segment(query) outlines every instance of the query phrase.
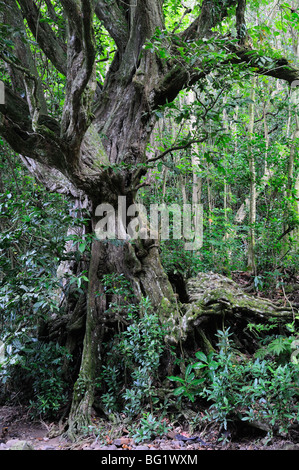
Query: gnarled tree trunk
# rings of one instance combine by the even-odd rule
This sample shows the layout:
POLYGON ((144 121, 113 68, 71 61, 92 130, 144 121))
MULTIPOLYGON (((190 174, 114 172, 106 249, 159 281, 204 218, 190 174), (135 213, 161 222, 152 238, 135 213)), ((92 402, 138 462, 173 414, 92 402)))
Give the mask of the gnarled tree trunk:
POLYGON ((83 353, 79 375, 75 385, 72 406, 69 419, 68 435, 72 437, 78 433, 82 427, 90 424, 91 409, 94 397, 94 384, 95 374, 101 362, 101 344, 108 325, 117 324, 118 318, 113 318, 107 313, 108 307, 108 300, 105 295, 102 282, 103 275, 112 274, 124 275, 130 282, 134 292, 136 304, 140 301, 142 296, 149 298, 154 309, 161 312, 161 315, 165 315, 165 306, 175 308, 175 297, 170 283, 161 265, 158 252, 158 246, 154 243, 146 246, 139 244, 133 245, 128 241, 113 243, 105 241, 95 240, 92 245, 88 279, 86 322, 83 353))

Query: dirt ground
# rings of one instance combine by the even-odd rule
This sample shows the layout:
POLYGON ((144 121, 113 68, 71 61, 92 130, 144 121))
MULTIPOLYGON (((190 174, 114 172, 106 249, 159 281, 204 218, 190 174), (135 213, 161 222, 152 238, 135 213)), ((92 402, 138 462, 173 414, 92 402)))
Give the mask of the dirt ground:
POLYGON ((181 428, 176 428, 161 438, 137 444, 126 434, 113 439, 110 435, 98 437, 90 436, 83 438, 78 442, 72 443, 60 437, 50 437, 55 427, 55 423, 47 423, 41 420, 33 421, 25 410, 20 407, 1 406, 0 411, 0 450, 15 450, 14 447, 19 444, 26 444, 25 448, 16 450, 42 450, 46 451, 71 450, 101 450, 105 451, 126 450, 160 451, 177 450, 185 451, 216 450, 259 450, 299 450, 299 443, 280 438, 267 439, 264 435, 249 435, 239 436, 237 441, 232 438, 219 442, 219 436, 215 430, 202 434, 196 433, 192 436, 181 428))

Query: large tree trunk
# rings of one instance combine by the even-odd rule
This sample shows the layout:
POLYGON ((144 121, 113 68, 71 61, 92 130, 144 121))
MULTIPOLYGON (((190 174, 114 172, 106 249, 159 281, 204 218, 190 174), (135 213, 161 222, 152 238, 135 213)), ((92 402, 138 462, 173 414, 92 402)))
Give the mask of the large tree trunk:
MULTIPOLYGON (((112 314, 108 312, 108 304, 115 299, 106 297, 102 281, 104 275, 112 274, 124 275, 129 282, 134 293, 133 302, 138 304, 142 297, 148 297, 155 310, 160 312, 161 316, 169 314, 170 309, 175 307, 175 297, 170 283, 161 265, 156 240, 139 240, 134 244, 129 241, 120 241, 94 240, 92 244, 90 265, 89 267, 85 334, 81 364, 79 375, 74 387, 73 400, 68 425, 68 436, 72 438, 85 426, 90 424, 91 409, 93 404, 95 375, 101 364, 102 349, 101 344, 106 332, 112 328, 116 331, 118 322, 126 323, 127 317, 120 317, 118 313, 112 314)), ((97 221, 93 220, 94 229, 97 221)))

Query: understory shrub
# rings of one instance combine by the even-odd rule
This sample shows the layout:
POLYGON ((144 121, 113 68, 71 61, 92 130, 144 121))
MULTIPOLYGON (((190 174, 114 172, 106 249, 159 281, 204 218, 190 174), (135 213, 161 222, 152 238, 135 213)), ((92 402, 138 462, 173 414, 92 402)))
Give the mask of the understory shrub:
POLYGON ((104 407, 109 413, 122 412, 131 417, 138 415, 148 406, 152 409, 157 400, 155 387, 160 361, 164 346, 163 331, 157 314, 152 309, 148 298, 143 298, 139 306, 128 308, 128 325, 125 330, 114 336, 105 346, 105 351, 103 355, 106 359, 98 379, 98 387, 102 390, 101 401, 104 407))
POLYGON ((206 420, 218 422, 222 428, 227 429, 229 423, 238 420, 247 421, 251 423, 263 423, 265 428, 272 434, 276 431, 280 434, 287 434, 291 427, 298 425, 299 421, 299 366, 296 360, 282 364, 276 359, 249 358, 236 354, 229 338, 230 334, 227 329, 225 332, 218 332, 219 342, 219 352, 206 355, 202 352, 196 352, 197 361, 187 367, 185 377, 168 377, 172 381, 179 382, 180 386, 173 391, 175 395, 182 398, 186 397, 193 402, 200 397, 212 403, 206 413, 206 420))
POLYGON ((61 409, 66 403, 68 398, 67 389, 67 384, 63 376, 63 364, 66 359, 71 359, 70 355, 66 349, 55 343, 43 343, 34 338, 27 336, 23 330, 15 334, 12 340, 5 343, 6 347, 6 352, 4 360, 0 363, 0 383, 3 388, 6 388, 7 392, 11 390, 19 390, 24 400, 28 401, 32 416, 41 416, 45 418, 53 418, 61 409))
POLYGON ((133 431, 132 437, 133 437, 136 443, 143 442, 141 441, 153 439, 157 437, 165 435, 171 428, 167 424, 164 418, 157 418, 148 412, 149 413, 143 413, 140 423, 133 431))

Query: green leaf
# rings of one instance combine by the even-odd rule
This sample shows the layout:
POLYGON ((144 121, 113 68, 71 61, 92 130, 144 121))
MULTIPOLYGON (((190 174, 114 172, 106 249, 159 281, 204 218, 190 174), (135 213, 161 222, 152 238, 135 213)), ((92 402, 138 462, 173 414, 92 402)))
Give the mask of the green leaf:
POLYGON ((171 376, 167 377, 167 378, 172 381, 176 381, 181 383, 185 383, 185 380, 179 377, 174 376, 171 376))
POLYGON ((188 375, 186 381, 188 382, 186 383, 191 383, 193 380, 195 376, 195 375, 196 374, 192 373, 188 375))
POLYGON ((202 368, 206 368, 207 366, 208 365, 201 362, 196 362, 198 363, 193 364, 193 369, 196 369, 197 370, 202 368))
POLYGON ((82 254, 85 250, 86 246, 86 242, 82 243, 79 245, 79 250, 82 254))
POLYGON ((199 351, 198 350, 195 354, 196 357, 200 360, 204 362, 207 362, 207 357, 203 352, 199 351))
POLYGON ((184 393, 185 391, 185 387, 181 386, 183 387, 178 387, 178 388, 174 390, 173 394, 176 396, 178 396, 184 393))
POLYGON ((191 364, 188 364, 187 369, 186 367, 185 375, 186 377, 189 376, 192 371, 192 367, 193 368, 191 364))
POLYGON ((203 383, 205 380, 205 378, 199 378, 201 379, 197 379, 192 382, 192 385, 195 386, 196 386, 203 383))

